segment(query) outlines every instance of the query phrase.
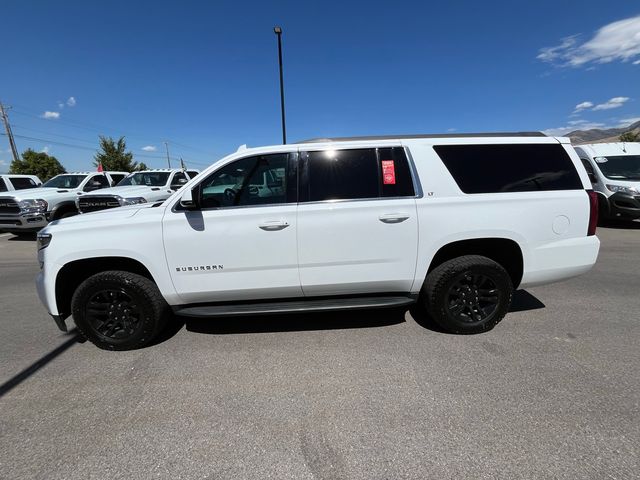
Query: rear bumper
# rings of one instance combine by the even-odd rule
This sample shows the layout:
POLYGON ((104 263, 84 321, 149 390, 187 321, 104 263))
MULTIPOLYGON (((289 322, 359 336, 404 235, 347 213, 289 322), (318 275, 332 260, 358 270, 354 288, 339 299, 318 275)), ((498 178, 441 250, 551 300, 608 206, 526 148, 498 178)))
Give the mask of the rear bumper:
POLYGON ((640 195, 633 195, 626 193, 615 193, 607 198, 608 204, 608 213, 610 217, 640 218, 640 195))
POLYGON ((545 244, 531 250, 525 264, 524 273, 520 287, 524 288, 557 282, 583 274, 589 271, 595 263, 599 252, 600 242, 596 236, 586 236, 578 238, 567 239, 545 244))

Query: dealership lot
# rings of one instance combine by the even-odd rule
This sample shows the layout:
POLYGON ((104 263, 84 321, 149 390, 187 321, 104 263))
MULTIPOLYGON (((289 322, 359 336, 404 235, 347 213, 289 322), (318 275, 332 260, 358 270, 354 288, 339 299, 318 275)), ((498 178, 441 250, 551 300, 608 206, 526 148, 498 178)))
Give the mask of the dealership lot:
POLYGON ((597 230, 603 246, 595 270, 571 281, 519 292, 511 314, 490 333, 472 336, 444 335, 415 320, 410 312, 370 311, 355 314, 305 315, 179 322, 160 344, 134 352, 105 352, 60 332, 37 301, 33 280, 38 268, 34 241, 0 235, 0 478, 439 478, 634 478, 640 469, 638 450, 640 443, 640 223, 597 230))

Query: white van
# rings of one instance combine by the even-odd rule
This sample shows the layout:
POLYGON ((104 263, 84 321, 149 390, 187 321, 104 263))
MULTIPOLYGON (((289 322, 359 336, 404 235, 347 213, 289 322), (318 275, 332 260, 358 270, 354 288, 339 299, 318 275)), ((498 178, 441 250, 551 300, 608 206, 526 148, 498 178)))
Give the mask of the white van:
POLYGON ((586 169, 594 189, 598 195, 600 218, 604 220, 611 219, 625 219, 630 220, 640 218, 640 142, 620 142, 616 143, 584 144, 574 147, 586 169))

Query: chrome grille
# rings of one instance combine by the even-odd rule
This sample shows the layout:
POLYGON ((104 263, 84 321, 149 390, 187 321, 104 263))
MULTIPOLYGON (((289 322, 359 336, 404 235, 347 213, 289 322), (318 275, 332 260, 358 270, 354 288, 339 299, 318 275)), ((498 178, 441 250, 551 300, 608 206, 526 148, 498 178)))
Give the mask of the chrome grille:
POLYGON ((0 214, 20 214, 20 209, 15 199, 10 197, 0 197, 0 214))

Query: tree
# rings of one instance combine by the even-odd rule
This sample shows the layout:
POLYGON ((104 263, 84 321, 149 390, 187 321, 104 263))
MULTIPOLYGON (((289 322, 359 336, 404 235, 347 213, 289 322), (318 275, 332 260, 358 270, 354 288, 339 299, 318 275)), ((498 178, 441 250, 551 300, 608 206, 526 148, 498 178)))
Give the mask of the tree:
POLYGON ((640 140, 640 133, 634 133, 633 131, 629 131, 622 134, 621 134, 619 138, 621 142, 639 142, 640 140))
POLYGON ((124 137, 120 137, 117 142, 113 138, 109 137, 99 136, 100 150, 94 156, 94 166, 97 167, 101 164, 105 171, 125 171, 130 172, 136 170, 137 163, 133 161, 133 153, 126 151, 126 143, 124 137))
POLYGON ((137 167, 138 172, 139 171, 148 170, 149 168, 144 162, 140 162, 137 167))
POLYGON ((37 152, 31 149, 28 149, 22 153, 22 159, 12 161, 10 168, 9 173, 18 174, 36 175, 44 182, 53 177, 62 173, 66 173, 66 170, 56 158, 44 152, 37 152))

